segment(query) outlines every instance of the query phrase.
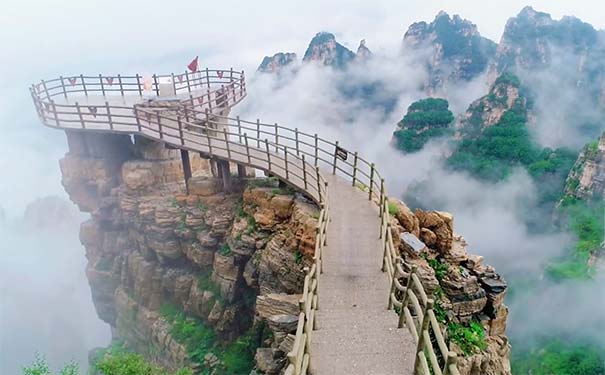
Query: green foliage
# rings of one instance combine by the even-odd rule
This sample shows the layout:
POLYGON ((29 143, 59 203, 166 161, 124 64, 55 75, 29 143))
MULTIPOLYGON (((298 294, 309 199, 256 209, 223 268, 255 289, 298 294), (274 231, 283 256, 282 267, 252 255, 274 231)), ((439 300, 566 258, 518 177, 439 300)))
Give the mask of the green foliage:
POLYGON ((441 282, 447 275, 449 270, 448 265, 444 262, 437 258, 428 258, 425 253, 423 255, 424 257, 427 261, 430 267, 434 270, 435 274, 435 277, 441 282))
POLYGON ((521 84, 520 80, 517 76, 510 72, 505 72, 498 77, 495 82, 495 85, 511 85, 517 88, 520 88, 521 84))
MULTIPOLYGON (((32 365, 23 367, 22 372, 23 375, 51 375, 52 373, 48 364, 45 358, 39 354, 38 353, 32 365)), ((65 365, 56 375, 79 375, 80 373, 78 364, 72 362, 65 365)))
POLYGON ((407 113, 397 126, 401 127, 393 133, 398 148, 406 152, 414 152, 420 150, 430 139, 444 136, 452 134, 452 130, 448 126, 453 122, 454 118, 452 113, 448 108, 449 104, 446 100, 435 98, 428 98, 412 103, 408 108, 407 113))
POLYGON ((254 217, 253 216, 249 216, 247 219, 247 227, 245 231, 246 234, 249 235, 257 231, 258 230, 256 221, 254 217))
POLYGON ((303 254, 298 250, 294 253, 295 259, 296 264, 301 264, 303 259, 303 254))
POLYGON ((443 99, 433 98, 427 98, 413 103, 408 107, 408 111, 399 124, 399 127, 411 129, 421 129, 427 127, 446 127, 454 121, 454 117, 452 113, 448 108, 449 105, 447 101, 443 99))
POLYGON ((224 243, 219 250, 218 253, 223 256, 227 256, 231 255, 232 252, 230 246, 226 243, 224 243))
POLYGON ((577 237, 575 244, 569 255, 551 262, 547 267, 547 275, 552 279, 558 281, 568 279, 586 279, 592 277, 592 270, 588 265, 588 258, 597 251, 601 251, 601 244, 604 240, 605 216, 605 203, 601 201, 592 202, 569 198, 563 200, 560 209, 561 213, 564 217, 569 227, 577 237))
POLYGON ((256 178, 249 181, 248 182, 248 186, 252 188, 273 188, 278 187, 279 181, 277 178, 273 177, 269 177, 267 178, 256 178))
POLYGON ((242 200, 240 200, 236 203, 235 210, 236 216, 242 218, 247 216, 247 215, 243 208, 243 204, 242 200))
POLYGON ((447 326, 447 330, 450 340, 457 344, 465 355, 469 355, 475 353, 477 349, 481 350, 485 350, 487 347, 484 328, 479 322, 473 321, 468 325, 469 326, 451 322, 447 326))
POLYGON ((410 129, 402 129, 394 131, 394 136, 397 148, 408 153, 416 152, 422 149, 427 142, 431 139, 443 137, 451 135, 454 132, 448 128, 430 128, 420 132, 410 129))
POLYGON ((169 371, 156 366, 145 360, 145 359, 141 354, 129 353, 120 351, 118 352, 109 352, 104 355, 95 363, 94 368, 104 375, 192 375, 193 373, 191 369, 181 369, 175 372, 169 371))
POLYGON ((399 212, 399 208, 397 204, 394 202, 388 202, 388 211, 391 216, 395 215, 399 212))
MULTIPOLYGON (((192 369, 185 368, 174 372, 163 369, 145 360, 143 356, 135 353, 131 353, 118 346, 113 346, 109 349, 105 350, 91 365, 91 372, 95 374, 104 375, 193 375, 192 369)), ((38 354, 33 364, 23 368, 22 375, 51 375, 52 373, 46 360, 38 354)), ((72 362, 67 365, 60 370, 56 375, 80 375, 79 366, 72 362)))
POLYGON ((601 375, 605 374, 605 348, 598 348, 593 345, 581 343, 570 343, 566 338, 564 342, 557 340, 552 340, 544 345, 540 345, 532 350, 518 350, 513 358, 512 365, 512 369, 514 374, 550 375, 554 374, 569 375, 601 375))
MULTIPOLYGON (((171 324, 171 333, 176 340, 185 345, 191 358, 198 363, 204 363, 203 359, 208 353, 212 353, 218 357, 221 363, 217 373, 228 375, 236 375, 249 374, 254 365, 254 357, 256 349, 260 345, 268 330, 265 326, 261 324, 251 328, 243 335, 231 342, 220 342, 212 330, 204 324, 201 320, 186 316, 185 313, 174 307, 162 309, 165 319, 171 324)), ((203 371, 210 370, 204 367, 203 371)))

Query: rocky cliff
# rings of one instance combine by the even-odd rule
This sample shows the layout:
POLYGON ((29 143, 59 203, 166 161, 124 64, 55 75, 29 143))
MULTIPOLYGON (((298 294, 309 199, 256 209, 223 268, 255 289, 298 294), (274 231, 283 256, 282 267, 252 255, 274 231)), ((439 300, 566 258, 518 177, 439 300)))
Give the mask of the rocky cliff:
POLYGON ((520 93, 520 82, 517 77, 509 73, 505 73, 496 79, 490 88, 489 93, 471 103, 469 107, 461 119, 458 125, 458 136, 470 137, 474 137, 478 135, 486 128, 498 124, 506 113, 511 110, 526 114, 528 105, 527 98, 520 93))
POLYGON ((603 133, 598 141, 592 142, 584 147, 580 153, 566 181, 565 188, 565 195, 581 199, 597 199, 605 196, 605 133, 603 133))
POLYGON ((418 275, 427 293, 433 295, 436 303, 435 312, 438 319, 443 326, 451 347, 459 356, 458 367, 462 375, 510 375, 510 354, 511 348, 505 332, 508 313, 508 308, 504 303, 507 287, 506 281, 490 265, 484 265, 482 256, 468 254, 467 244, 463 237, 455 234, 453 216, 447 212, 417 210, 413 213, 402 201, 390 200, 392 234, 395 246, 399 248, 401 256, 408 265, 418 265, 418 275))
POLYGON ((255 350, 257 374, 279 372, 285 363, 285 354, 292 343, 298 315, 298 297, 304 278, 304 267, 308 266, 313 253, 318 211, 316 206, 304 197, 280 186, 272 179, 238 178, 232 193, 223 192, 221 182, 212 175, 208 160, 190 154, 193 176, 185 187, 179 151, 167 149, 164 145, 134 136, 134 143, 129 136, 92 134, 72 132, 68 134, 70 150, 61 161, 64 185, 71 198, 83 211, 91 213, 91 218, 81 225, 80 238, 85 247, 88 260, 87 273, 95 306, 100 318, 111 325, 114 338, 157 363, 169 368, 188 367, 214 374, 239 373, 234 367, 252 369, 255 350), (250 363, 241 363, 250 349, 250 363), (253 331, 266 333, 254 336, 253 331))
POLYGON ((440 12, 431 23, 419 22, 412 24, 404 35, 403 41, 404 53, 416 55, 427 68, 429 75, 426 87, 430 94, 442 90, 459 82, 471 80, 486 71, 496 51, 496 43, 482 37, 474 24, 455 15, 451 18, 446 12, 440 12))
POLYGON ((315 35, 311 41, 304 55, 303 60, 305 62, 314 62, 326 66, 330 66, 334 68, 341 69, 345 67, 354 60, 356 55, 351 51, 336 41, 335 37, 333 34, 326 32, 320 32, 315 35))
POLYGON ((511 71, 521 75, 536 86, 548 83, 541 80, 550 80, 556 82, 559 89, 569 88, 577 91, 575 95, 589 101, 602 110, 605 109, 605 33, 574 17, 564 17, 560 20, 553 20, 549 14, 537 11, 530 7, 525 7, 517 16, 509 19, 498 47, 490 73, 492 80, 504 72, 511 71))
POLYGON ((297 61, 297 55, 294 53, 283 53, 279 52, 272 56, 265 56, 257 70, 258 72, 265 73, 272 73, 277 74, 281 73, 284 69, 291 68, 297 61))

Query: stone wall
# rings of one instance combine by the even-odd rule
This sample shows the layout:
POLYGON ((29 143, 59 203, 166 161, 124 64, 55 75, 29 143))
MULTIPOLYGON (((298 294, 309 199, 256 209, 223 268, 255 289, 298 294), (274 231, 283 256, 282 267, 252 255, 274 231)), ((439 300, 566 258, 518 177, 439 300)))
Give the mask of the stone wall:
POLYGON ((129 347, 168 368, 187 366, 199 369, 199 364, 191 363, 185 346, 170 335, 170 325, 161 314, 162 307, 169 303, 210 326, 221 340, 233 340, 253 325, 265 321, 273 332, 272 339, 264 343, 257 356, 259 373, 277 373, 282 369, 298 316, 298 297, 304 278, 304 267, 309 265, 314 249, 317 207, 304 197, 282 188, 274 180, 252 181, 234 178, 234 190, 228 194, 221 191, 222 183, 211 175, 208 161, 190 153, 193 176, 190 180, 187 194, 179 151, 167 149, 163 144, 137 137, 69 132, 68 137, 70 150, 60 162, 66 191, 83 212, 91 212, 91 218, 82 224, 80 235, 88 259, 87 274, 98 316, 111 325, 114 338, 125 341, 129 347))

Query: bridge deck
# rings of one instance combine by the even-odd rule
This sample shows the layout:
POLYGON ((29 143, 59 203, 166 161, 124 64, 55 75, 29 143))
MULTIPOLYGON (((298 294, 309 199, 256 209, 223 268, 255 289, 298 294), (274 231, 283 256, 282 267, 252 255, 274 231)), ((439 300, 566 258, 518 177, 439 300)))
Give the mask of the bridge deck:
POLYGON ((390 287, 388 277, 381 271, 382 257, 382 246, 378 236, 379 232, 378 211, 375 205, 368 200, 367 193, 363 193, 340 177, 331 175, 326 177, 329 183, 329 197, 332 221, 328 230, 327 243, 324 253, 324 272, 320 277, 319 308, 317 312, 318 330, 314 332, 311 345, 312 360, 311 367, 313 375, 331 375, 336 374, 361 375, 412 374, 416 345, 407 328, 397 329, 398 316, 391 310, 387 310, 387 292, 390 287))

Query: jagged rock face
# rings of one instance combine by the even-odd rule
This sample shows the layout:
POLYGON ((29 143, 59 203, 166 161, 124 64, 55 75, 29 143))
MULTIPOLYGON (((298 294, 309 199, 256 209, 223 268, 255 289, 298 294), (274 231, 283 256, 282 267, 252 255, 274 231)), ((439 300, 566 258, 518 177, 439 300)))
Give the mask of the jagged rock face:
POLYGON ((507 283, 491 266, 482 264, 484 258, 467 253, 467 244, 463 237, 454 234, 453 216, 446 212, 416 210, 415 214, 402 201, 392 200, 388 203, 397 207, 396 214, 391 216, 391 225, 394 245, 399 248, 402 257, 408 265, 417 265, 417 272, 427 294, 432 296, 446 313, 448 322, 465 324, 474 320, 480 322, 484 329, 487 346, 485 350, 465 356, 455 342, 450 342, 450 348, 459 354, 458 367, 462 375, 489 374, 511 374, 510 363, 510 346, 505 333, 508 309, 504 302, 507 287, 507 283))
POLYGON ((196 155, 190 154, 193 175, 186 192, 179 152, 167 149, 161 144, 139 139, 133 144, 127 136, 112 139, 130 151, 122 157, 115 159, 116 149, 99 147, 112 142, 101 134, 85 139, 71 138, 70 151, 62 160, 63 182, 71 197, 83 211, 91 212, 92 218, 81 225, 80 237, 89 262, 86 271, 96 309, 100 318, 112 326, 115 338, 123 340, 133 349, 168 368, 197 365, 190 362, 186 348, 170 335, 170 326, 161 314, 161 308, 167 304, 174 305, 191 316, 202 320, 222 338, 230 340, 245 331, 254 321, 269 321, 276 338, 271 344, 274 350, 269 358, 264 351, 259 356, 265 366, 272 369, 284 363, 284 353, 279 347, 287 348, 287 338, 294 323, 291 319, 272 315, 292 315, 297 323, 299 294, 304 280, 304 267, 310 264, 314 251, 318 208, 303 197, 275 186, 244 189, 246 184, 240 180, 234 180, 234 193, 222 193, 222 184, 209 174, 208 161, 196 155), (296 311, 280 309, 270 313, 258 303, 262 311, 255 312, 255 300, 265 301, 272 292, 292 301, 296 311), (275 363, 267 363, 270 357, 275 363))
POLYGON ((597 198, 605 196, 605 133, 603 133, 597 142, 594 142, 585 146, 579 155, 566 181, 565 188, 565 195, 582 199, 589 198, 597 198))
POLYGON ((481 131, 490 126, 496 125, 507 111, 513 110, 526 113, 527 109, 527 100, 524 96, 520 94, 520 84, 518 79, 511 74, 504 74, 498 78, 490 88, 488 95, 482 97, 471 103, 459 125, 459 135, 467 137, 474 137, 481 133, 481 131))
POLYGON ((283 53, 279 52, 281 53, 277 53, 271 57, 266 55, 257 70, 258 72, 265 73, 279 73, 285 69, 291 67, 297 60, 297 55, 294 53, 283 53))
POLYGON ((356 53, 356 59, 360 61, 365 61, 370 58, 372 57, 372 53, 369 48, 367 48, 365 39, 362 39, 356 53))
POLYGON ((420 55, 428 68, 429 79, 426 85, 429 93, 437 92, 461 81, 468 81, 485 72, 496 51, 496 43, 482 37, 474 24, 455 15, 451 18, 446 12, 440 12, 432 23, 420 22, 412 24, 404 36, 403 43, 404 53, 412 52, 420 55))
POLYGON ((355 53, 338 43, 337 43, 333 34, 325 32, 320 32, 312 39, 303 57, 303 62, 315 62, 322 65, 340 69, 344 68, 355 59, 355 53))
POLYGON ((515 17, 508 20, 494 60, 494 64, 490 69, 492 79, 507 71, 513 71, 519 74, 526 72, 529 77, 537 72, 548 72, 559 81, 582 92, 602 109, 605 109, 605 33, 596 30, 590 25, 574 17, 563 17, 560 21, 553 20, 549 14, 536 11, 530 7, 526 7, 515 17))

